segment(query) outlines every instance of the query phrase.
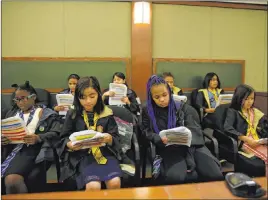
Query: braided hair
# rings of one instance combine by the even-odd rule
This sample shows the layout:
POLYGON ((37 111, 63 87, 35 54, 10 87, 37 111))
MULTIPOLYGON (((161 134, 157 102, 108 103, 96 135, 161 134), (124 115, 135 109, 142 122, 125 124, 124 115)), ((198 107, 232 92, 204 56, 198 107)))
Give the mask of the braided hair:
POLYGON ((170 88, 162 77, 154 75, 152 76, 151 76, 147 83, 147 111, 150 118, 152 122, 153 126, 155 132, 159 134, 159 132, 160 132, 156 122, 155 113, 155 107, 156 105, 152 97, 151 90, 152 86, 164 84, 166 87, 169 93, 170 101, 169 99, 168 110, 168 129, 170 129, 176 127, 176 107, 175 102, 171 95, 172 95, 171 89, 170 88))

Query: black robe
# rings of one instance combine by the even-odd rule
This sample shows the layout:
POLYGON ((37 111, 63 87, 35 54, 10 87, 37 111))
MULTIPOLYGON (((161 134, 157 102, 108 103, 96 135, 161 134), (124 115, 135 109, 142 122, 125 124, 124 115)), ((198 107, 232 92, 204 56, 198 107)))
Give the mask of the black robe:
MULTIPOLYGON (((232 137, 236 139, 237 141, 238 137, 238 136, 245 135, 246 135, 248 127, 248 125, 247 121, 243 118, 239 112, 231 108, 229 108, 227 112, 226 121, 225 119, 224 127, 224 131, 232 137)), ((260 118, 258 122, 257 129, 256 128, 259 138, 267 138, 268 136, 268 120, 266 115, 262 115, 264 116, 260 118)))
MULTIPOLYGON (((186 172, 186 168, 193 171, 197 173, 201 180, 218 180, 222 178, 219 162, 204 145, 204 140, 202 130, 199 122, 199 118, 197 113, 195 109, 189 105, 182 103, 179 109, 176 114, 177 118, 177 127, 185 125, 192 133, 192 139, 190 148, 182 145, 173 145, 165 147, 165 145, 160 138, 159 134, 155 133, 153 128, 152 123, 147 112, 147 107, 143 108, 143 120, 141 130, 142 128, 143 133, 149 141, 156 145, 157 154, 163 158, 163 171, 164 171, 162 176, 167 184, 172 183, 176 183, 185 182, 187 173, 186 172)), ((161 108, 155 105, 155 110, 156 122, 160 131, 166 129, 167 129, 168 119, 168 108, 161 108)))
MULTIPOLYGON (((215 117, 214 113, 207 113, 205 111, 205 109, 210 108, 210 104, 209 100, 206 96, 202 90, 204 90, 205 89, 200 89, 197 95, 195 105, 198 110, 203 109, 203 114, 206 115, 203 119, 202 126, 204 128, 212 128, 214 127, 213 123, 213 118, 215 118, 215 117)), ((220 91, 219 94, 224 94, 224 90, 222 89, 217 89, 220 91)))
MULTIPOLYGON (((128 88, 127 91, 127 97, 129 98, 130 104, 131 105, 124 105, 124 107, 131 111, 133 114, 137 115, 138 112, 140 112, 139 107, 139 105, 136 99, 137 97, 136 93, 132 90, 128 88)), ((107 105, 109 105, 109 96, 105 96, 104 100, 104 104, 107 105)), ((109 89, 105 89, 103 92, 103 94, 108 91, 109 91, 109 89)))
MULTIPOLYGON (((70 178, 72 179, 70 184, 74 184, 75 178, 79 175, 77 169, 79 164, 88 154, 88 149, 81 150, 72 152, 68 151, 66 144, 70 141, 69 136, 73 133, 79 131, 87 130, 87 128, 83 118, 81 114, 76 113, 72 108, 67 113, 65 121, 61 135, 61 142, 58 148, 58 153, 62 161, 62 167, 60 181, 64 181, 70 178)), ((123 153, 121 147, 120 143, 120 139, 117 125, 114 119, 112 114, 108 114, 98 119, 96 127, 102 126, 103 133, 108 133, 113 137, 113 142, 111 146, 107 145, 103 147, 99 147, 104 157, 109 156, 113 156, 122 163, 127 163, 128 160, 123 153)), ((107 106, 106 109, 110 109, 107 106)))
MULTIPOLYGON (((200 89, 197 95, 196 100, 196 106, 198 106, 198 108, 203 108, 204 110, 208 108, 210 108, 210 101, 209 103, 207 98, 206 100, 206 98, 203 91, 202 90, 204 89, 200 89)), ((220 89, 219 95, 222 94, 224 94, 224 90, 222 89, 220 89)))
MULTIPOLYGON (((227 114, 224 125, 224 132, 238 141, 238 137, 247 134, 248 124, 247 122, 241 115, 238 111, 232 108, 228 108, 227 113, 227 114)), ((236 170, 247 174, 251 176, 261 176, 265 175, 265 166, 264 161, 263 161, 259 158, 255 156, 251 158, 248 158, 240 154, 238 154, 238 156, 236 170)), ((267 116, 263 115, 262 117, 258 117, 257 123, 257 128, 256 128, 259 138, 267 138, 268 136, 268 121, 267 116)), ((239 145, 238 150, 240 151, 243 144, 243 142, 242 141, 239 145)), ((257 111, 258 113, 261 111, 257 111)))
MULTIPOLYGON (((10 163, 8 167, 4 176, 5 177, 10 174, 18 174, 23 176, 29 191, 39 191, 41 186, 39 185, 43 184, 42 179, 44 171, 44 166, 43 161, 46 161, 46 170, 50 167, 52 162, 55 160, 53 147, 55 147, 60 138, 59 137, 61 129, 59 118, 57 113, 52 110, 48 108, 43 108, 42 115, 40 119, 36 129, 35 134, 39 135, 41 142, 36 144, 27 146, 25 144, 22 148, 16 155, 10 163)), ((2 145, 1 158, 1 162, 4 162, 7 157, 12 151, 16 146, 16 144, 9 144, 7 145, 2 145)), ((6 118, 12 117, 16 115, 19 109, 12 109, 8 111, 5 117, 6 118)))
MULTIPOLYGON (((41 143, 35 144, 41 147, 40 148, 41 152, 39 152, 36 162, 39 163, 45 161, 43 160, 52 161, 54 160, 53 150, 52 147, 55 147, 60 138, 59 137, 61 131, 61 127, 58 114, 52 110, 48 108, 44 108, 42 114, 42 115, 36 129, 35 134, 38 134, 41 140, 41 143)), ((6 158, 16 145, 17 144, 8 144, 10 145, 6 145, 2 146, 2 159, 1 157, 2 162, 3 162, 5 158, 6 158)), ((10 117, 14 117, 17 113, 20 110, 16 109, 12 109, 7 112, 5 119, 10 117)), ((33 146, 35 145, 30 145, 33 146)))

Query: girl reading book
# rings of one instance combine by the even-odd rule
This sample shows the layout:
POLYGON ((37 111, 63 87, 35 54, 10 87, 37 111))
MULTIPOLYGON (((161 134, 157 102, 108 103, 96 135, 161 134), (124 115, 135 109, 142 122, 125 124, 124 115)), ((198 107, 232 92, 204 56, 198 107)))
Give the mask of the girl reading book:
MULTIPOLYGON (((163 78, 153 75, 149 80, 147 84, 147 106, 143 109, 142 130, 147 139, 155 145, 158 156, 157 159, 161 159, 160 170, 154 170, 159 173, 159 180, 161 180, 163 184, 174 184, 186 182, 190 176, 193 181, 198 179, 204 181, 215 180, 219 180, 223 178, 220 168, 219 162, 204 145, 203 135, 198 115, 194 108, 184 103, 175 103, 172 97, 172 93, 170 88, 163 78), (190 147, 183 145, 165 145, 169 143, 167 137, 160 137, 159 133, 163 130, 174 129, 172 128, 184 126, 190 130, 192 135, 192 138, 190 147)), ((154 163, 158 163, 156 159, 154 163)))
POLYGON ((107 189, 113 189, 120 188, 121 182, 120 178, 122 174, 119 164, 121 157, 120 152, 122 152, 119 142, 119 137, 117 125, 114 119, 112 110, 103 104, 99 83, 97 79, 93 76, 81 78, 78 82, 75 90, 74 103, 74 109, 70 109, 67 114, 61 135, 61 145, 59 149, 59 154, 64 162, 60 180, 70 184, 75 183, 77 189, 94 190, 101 190, 101 182, 105 182, 107 189), (92 130, 103 133, 103 137, 98 142, 100 143, 90 148, 84 148, 83 143, 78 143, 74 145, 69 138, 70 135, 75 132, 83 131, 86 130, 92 130), (101 146, 104 142, 106 146, 101 146))
MULTIPOLYGON (((67 80, 68 80, 68 88, 63 90, 64 91, 59 92, 59 94, 70 94, 74 95, 75 89, 76 86, 79 79, 80 79, 79 75, 75 74, 70 74, 67 80)), ((64 109, 64 106, 62 106, 56 105, 55 107, 54 105, 54 110, 58 112, 60 111, 64 111, 65 107, 64 109)))
POLYGON ((219 78, 217 74, 213 72, 209 72, 211 73, 207 73, 204 79, 203 84, 203 89, 199 89, 196 99, 196 105, 199 109, 202 108, 203 110, 204 118, 202 124, 203 122, 203 128, 213 128, 213 119, 216 106, 219 96, 219 95, 224 93, 223 89, 221 89, 221 83, 219 78))
MULTIPOLYGON (((127 90, 127 96, 122 98, 121 101, 126 104, 123 106, 126 108, 136 115, 139 111, 139 106, 137 100, 136 101, 137 96, 135 92, 129 88, 127 90)), ((126 79, 124 74, 120 72, 115 72, 117 73, 114 73, 112 82, 118 84, 124 84, 128 87, 127 82, 126 84, 126 79)), ((116 94, 112 91, 109 91, 109 89, 105 89, 102 96, 103 99, 105 104, 108 105, 109 105, 109 97, 112 97, 116 94)))
POLYGON ((243 172, 251 176, 263 176, 265 173, 265 161, 267 165, 267 144, 262 144, 260 138, 268 138, 268 122, 267 117, 261 111, 254 107, 255 95, 254 89, 247 85, 243 84, 238 86, 235 90, 231 104, 229 110, 228 108, 226 119, 224 125, 224 131, 234 138, 238 141, 239 154, 237 162, 237 171, 243 172))
POLYGON ((19 117, 25 122, 28 133, 24 138, 24 143, 18 144, 11 144, 12 142, 7 138, 2 136, 2 158, 1 173, 5 186, 7 194, 16 193, 26 193, 34 187, 43 187, 39 184, 40 176, 44 175, 42 174, 44 165, 43 163, 46 159, 48 164, 53 159, 52 146, 58 141, 60 132, 60 124, 58 118, 58 114, 49 108, 43 108, 37 105, 38 101, 37 94, 34 88, 27 81, 22 86, 14 85, 16 88, 15 93, 15 97, 13 100, 15 103, 13 108, 6 114, 5 118, 14 117, 14 116, 19 117))

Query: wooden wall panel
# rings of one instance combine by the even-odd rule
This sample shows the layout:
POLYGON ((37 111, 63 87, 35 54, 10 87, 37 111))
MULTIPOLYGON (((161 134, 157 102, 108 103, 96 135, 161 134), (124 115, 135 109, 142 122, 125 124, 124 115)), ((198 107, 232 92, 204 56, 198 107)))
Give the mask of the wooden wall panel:
POLYGON ((131 82, 132 88, 137 94, 140 98, 141 100, 145 100, 146 98, 146 84, 149 78, 152 74, 152 18, 152 3, 150 3, 150 24, 134 24, 134 1, 132 4, 132 26, 131 49, 131 53, 132 65, 131 72, 132 76, 131 77, 132 81, 131 82))

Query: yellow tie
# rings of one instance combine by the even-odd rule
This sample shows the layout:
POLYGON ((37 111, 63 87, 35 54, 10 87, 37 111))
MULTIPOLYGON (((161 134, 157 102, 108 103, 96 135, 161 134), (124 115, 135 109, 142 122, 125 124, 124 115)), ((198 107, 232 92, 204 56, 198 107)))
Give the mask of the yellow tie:
MULTIPOLYGON (((99 147, 91 147, 93 148, 89 149, 89 153, 91 153, 91 150, 93 155, 93 156, 99 165, 100 164, 105 164, 107 163, 107 159, 103 156, 99 147)), ((84 109, 83 114, 84 121, 86 125, 89 130, 96 130, 96 126, 98 118, 98 116, 95 112, 94 117, 94 125, 92 126, 89 125, 88 118, 86 111, 84 109)))
MULTIPOLYGON (((243 113, 239 112, 246 121, 247 121, 248 125, 247 134, 246 136, 253 136, 251 137, 255 140, 259 140, 259 137, 257 133, 256 129, 253 124, 253 121, 255 120, 252 120, 252 124, 249 119, 247 119, 250 118, 250 112, 251 112, 250 110, 248 117, 248 118, 244 115, 243 113)), ((254 113, 251 113, 251 115, 253 114, 254 116, 254 113)))

